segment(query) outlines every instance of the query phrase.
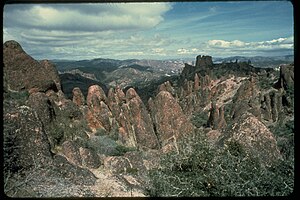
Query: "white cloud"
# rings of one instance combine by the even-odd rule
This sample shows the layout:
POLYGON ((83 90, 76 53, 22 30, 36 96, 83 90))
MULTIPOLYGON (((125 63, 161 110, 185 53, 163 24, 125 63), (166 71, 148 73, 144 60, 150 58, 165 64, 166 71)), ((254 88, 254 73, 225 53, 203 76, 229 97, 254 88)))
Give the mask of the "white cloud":
POLYGON ((162 15, 173 7, 167 3, 123 3, 119 4, 84 4, 81 11, 80 6, 67 6, 63 4, 62 6, 48 4, 27 6, 27 10, 18 5, 7 5, 4 10, 4 25, 9 27, 20 26, 29 29, 56 30, 71 31, 99 31, 112 30, 145 29, 153 27, 160 23, 163 19, 162 15), (90 8, 91 12, 88 12, 90 8))
POLYGON ((293 44, 293 36, 292 36, 288 38, 283 38, 273 39, 268 41, 250 42, 245 42, 238 40, 229 41, 221 40, 210 40, 206 43, 208 48, 219 49, 226 49, 243 50, 247 51, 252 50, 250 51, 259 50, 267 50, 288 49, 293 49, 294 45, 293 44))
POLYGON ((177 50, 177 54, 189 54, 189 50, 187 49, 182 48, 177 50))

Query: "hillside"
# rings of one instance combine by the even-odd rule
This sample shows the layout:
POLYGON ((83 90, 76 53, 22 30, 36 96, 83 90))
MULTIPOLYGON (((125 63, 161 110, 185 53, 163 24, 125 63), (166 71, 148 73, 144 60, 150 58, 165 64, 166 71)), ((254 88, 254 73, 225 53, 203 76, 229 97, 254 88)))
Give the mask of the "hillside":
POLYGON ((27 54, 16 41, 8 41, 3 44, 4 81, 3 86, 3 119, 4 193, 10 197, 130 197, 134 196, 147 197, 260 196, 280 196, 293 195, 294 189, 294 64, 279 65, 280 71, 270 68, 258 68, 247 62, 232 62, 214 63, 212 57, 200 55, 196 57, 194 65, 185 63, 180 73, 172 76, 163 76, 169 67, 154 67, 155 61, 141 64, 139 60, 127 60, 99 59, 80 61, 67 61, 59 67, 48 60, 37 61, 27 54), (106 78, 99 80, 90 68, 100 73, 106 78))

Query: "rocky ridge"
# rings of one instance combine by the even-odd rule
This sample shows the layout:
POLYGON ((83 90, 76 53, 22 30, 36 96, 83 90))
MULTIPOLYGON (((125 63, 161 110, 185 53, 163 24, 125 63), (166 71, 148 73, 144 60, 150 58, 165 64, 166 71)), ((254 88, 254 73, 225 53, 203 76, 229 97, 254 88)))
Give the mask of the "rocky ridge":
MULTIPOLYGON (((159 167, 159 155, 167 153, 177 149, 177 142, 191 134, 201 130, 210 138, 210 142, 215 145, 223 146, 232 141, 240 143, 246 150, 248 154, 257 155, 266 166, 282 158, 275 136, 269 129, 289 119, 282 116, 293 117, 293 99, 290 95, 294 82, 293 65, 281 66, 279 77, 273 88, 266 90, 261 88, 261 77, 265 75, 261 69, 254 68, 248 63, 231 63, 213 64, 211 56, 196 56, 196 66, 186 65, 176 83, 168 81, 158 86, 156 94, 145 104, 133 87, 123 91, 119 85, 109 89, 107 94, 100 85, 90 85, 86 98, 79 87, 73 88, 73 99, 69 100, 64 95, 55 66, 48 61, 36 61, 24 52, 20 45, 14 41, 8 41, 3 45, 4 63, 4 112, 3 116, 5 123, 4 130, 7 143, 5 154, 7 168, 5 172, 10 184, 19 181, 17 174, 24 170, 28 175, 31 169, 43 174, 47 174, 57 180, 61 178, 67 178, 67 185, 73 185, 74 189, 79 185, 83 185, 86 189, 74 192, 75 196, 87 195, 92 196, 112 195, 117 196, 122 193, 123 196, 144 195, 144 188, 148 186, 147 170, 159 167), (194 125, 193 119, 201 114, 206 115, 205 124, 199 127, 194 125), (113 187, 118 187, 119 193, 103 186, 102 182, 106 182, 113 187), (6 174, 16 174, 12 180, 6 174), (13 97, 24 93, 24 97, 13 97), (219 77, 220 70, 224 75, 219 77), (15 83, 16 78, 21 82, 15 83), (20 145, 21 148, 13 148, 20 145)), ((54 195, 45 192, 43 184, 33 177, 28 187, 32 190, 33 196, 42 194, 54 195), (33 185, 39 185, 39 189, 33 185)), ((6 192, 11 196, 16 190, 25 191, 29 189, 25 187, 12 187, 6 192)), ((17 196, 25 195, 20 192, 17 196)), ((43 182, 49 183, 50 179, 43 182)))

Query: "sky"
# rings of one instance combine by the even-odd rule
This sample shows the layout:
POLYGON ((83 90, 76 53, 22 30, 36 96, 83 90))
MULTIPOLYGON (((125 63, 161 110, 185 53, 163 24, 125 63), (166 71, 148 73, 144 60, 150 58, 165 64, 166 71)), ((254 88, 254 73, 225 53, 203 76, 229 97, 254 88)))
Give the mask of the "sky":
POLYGON ((5 4, 3 15, 3 42, 10 40, 15 40, 20 43, 24 50, 35 59, 59 59, 76 60, 100 58, 125 59, 169 59, 194 58, 198 55, 210 55, 214 57, 245 56, 269 56, 294 55, 294 29, 293 6, 289 1, 253 1, 219 2, 178 2, 120 3, 48 4, 5 4))

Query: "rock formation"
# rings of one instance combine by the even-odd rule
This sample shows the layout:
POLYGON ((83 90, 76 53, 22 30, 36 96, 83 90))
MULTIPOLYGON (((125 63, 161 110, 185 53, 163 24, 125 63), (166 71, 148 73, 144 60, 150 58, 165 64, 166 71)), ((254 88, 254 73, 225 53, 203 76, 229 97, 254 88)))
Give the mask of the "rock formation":
POLYGON ((136 92, 133 88, 130 88, 126 93, 126 103, 128 106, 130 112, 130 116, 124 116, 130 121, 133 128, 137 144, 142 147, 153 148, 158 148, 158 142, 155 133, 154 134, 153 124, 149 114, 147 111, 145 106, 140 98, 136 92))
POLYGON ((207 124, 211 128, 216 130, 224 128, 226 126, 226 122, 224 116, 224 106, 221 106, 219 109, 217 106, 215 102, 214 101, 211 105, 210 113, 209 118, 207 124))
POLYGON ((236 141, 243 145, 247 152, 253 155, 258 157, 261 161, 267 165, 281 158, 281 156, 277 144, 276 140, 274 136, 266 126, 252 114, 245 111, 239 118, 238 120, 234 122, 231 129, 227 130, 227 134, 220 139, 221 142, 228 141, 236 141))
POLYGON ((163 84, 159 85, 158 90, 158 92, 162 91, 166 91, 172 93, 170 94, 175 95, 175 89, 174 89, 169 81, 164 82, 163 84))
POLYGON ((104 128, 107 132, 111 131, 112 127, 116 127, 118 130, 118 136, 120 141, 127 146, 133 147, 144 148, 150 148, 154 149, 159 147, 158 142, 156 136, 154 132, 153 125, 151 118, 145 106, 139 96, 133 88, 128 89, 125 96, 123 91, 118 87, 114 89, 110 89, 107 98, 100 86, 91 86, 88 93, 87 101, 89 109, 87 115, 87 119, 91 128, 95 130, 95 129, 104 128))
POLYGON ((49 90, 57 91, 60 90, 59 78, 53 69, 55 67, 47 61, 38 62, 28 55, 17 42, 13 41, 8 41, 3 44, 3 54, 4 72, 7 77, 7 84, 10 89, 18 91, 25 90, 29 91, 33 89, 36 91, 45 92, 49 90))
POLYGON ((4 109, 4 132, 9 134, 4 136, 4 142, 5 146, 3 150, 5 166, 10 166, 9 170, 16 172, 22 169, 28 169, 34 166, 35 163, 45 165, 51 160, 50 145, 42 123, 41 123, 33 109, 29 107, 24 105, 19 107, 10 107, 9 110, 4 109))
POLYGON ((212 58, 211 56, 204 56, 198 55, 196 58, 196 67, 202 68, 209 67, 213 65, 212 58))
POLYGON ((280 75, 278 83, 279 84, 281 88, 287 89, 295 87, 294 86, 294 64, 289 64, 291 65, 281 65, 280 68, 280 75))
POLYGON ((112 114, 109 109, 106 103, 107 102, 107 98, 102 88, 98 85, 93 85, 89 87, 88 91, 87 100, 88 112, 86 116, 86 118, 88 121, 89 126, 94 132, 98 129, 103 128, 107 131, 109 132, 111 130, 112 126, 112 114))
POLYGON ((72 92, 73 94, 73 102, 79 107, 85 105, 85 98, 82 93, 79 87, 75 87, 72 92))
POLYGON ((184 114, 179 104, 169 92, 165 91, 161 91, 154 99, 149 99, 149 105, 153 121, 156 128, 158 139, 163 147, 172 137, 178 138, 184 135, 188 135, 190 133, 194 131, 194 128, 187 118, 184 114))
MULTIPOLYGON (((250 106, 252 104, 249 102, 259 99, 259 90, 257 86, 257 81, 255 77, 250 77, 250 79, 245 81, 239 88, 233 98, 233 107, 231 113, 231 117, 232 115, 233 119, 238 118, 244 112, 249 110, 255 106, 259 106, 258 104, 250 106)), ((255 114, 256 117, 260 117, 260 113, 255 112, 258 110, 255 108, 254 107, 252 114, 255 114)))
POLYGON ((70 162, 76 165, 77 165, 81 166, 82 164, 81 155, 80 157, 79 147, 74 142, 70 141, 65 141, 62 145, 62 152, 68 160, 70 162))

